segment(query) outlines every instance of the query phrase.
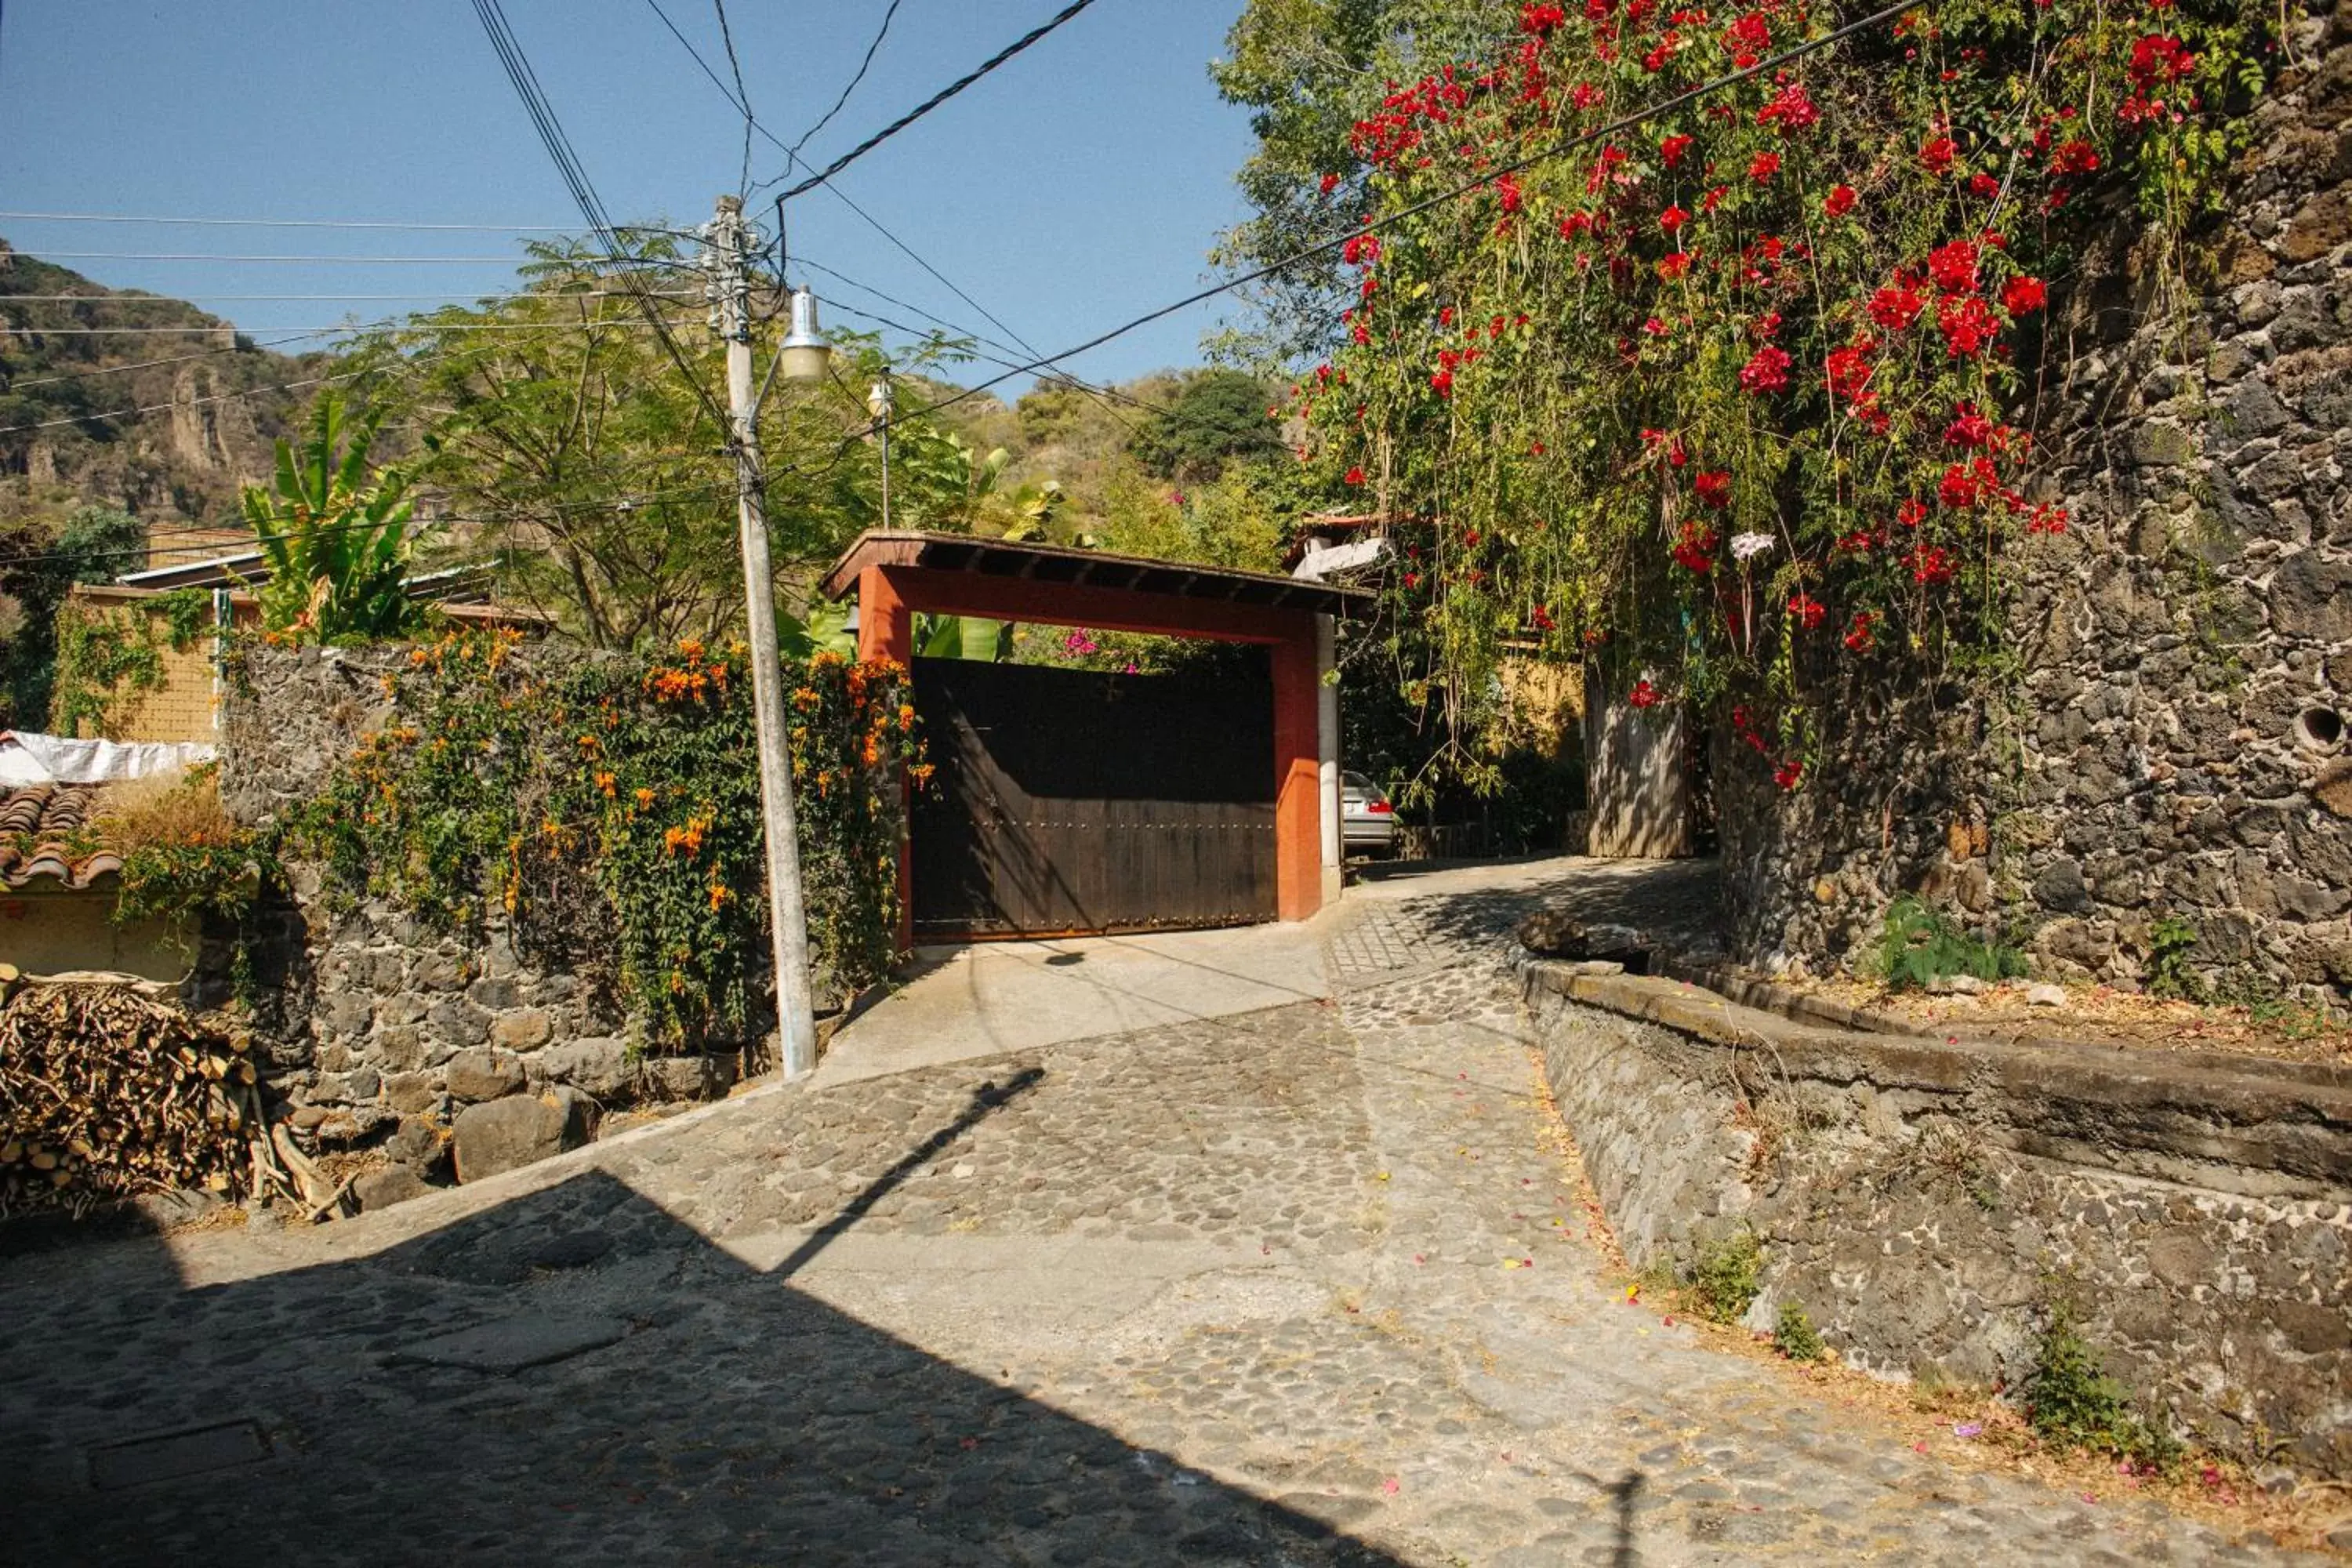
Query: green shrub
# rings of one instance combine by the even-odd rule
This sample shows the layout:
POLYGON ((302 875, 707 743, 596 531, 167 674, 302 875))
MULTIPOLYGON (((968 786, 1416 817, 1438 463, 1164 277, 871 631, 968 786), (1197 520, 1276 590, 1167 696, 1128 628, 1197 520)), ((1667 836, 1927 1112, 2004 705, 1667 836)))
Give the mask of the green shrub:
POLYGON ((1759 1291, 1764 1258, 1761 1247, 1753 1231, 1745 1226, 1701 1247, 1694 1259, 1685 1282, 1696 1312, 1718 1323, 1730 1323, 1744 1314, 1759 1291))
POLYGON ((2095 1348, 2081 1333, 2074 1307, 2063 1301, 2051 1309, 2023 1393, 2028 1422, 2043 1440, 2062 1448, 2086 1448, 2162 1468, 2177 1461, 2181 1449, 2166 1426, 2136 1408, 2125 1386, 2106 1373, 2095 1348))
POLYGON ((1827 1348, 1801 1304, 1792 1300, 1782 1304, 1779 1311, 1774 1331, 1774 1343, 1783 1355, 1793 1361, 1818 1362, 1825 1357, 1827 1348))
POLYGON ((2148 931, 2151 950, 2148 991, 2152 995, 2198 1002, 2208 999, 2202 979, 2189 963, 2189 955, 2200 940, 2196 926, 2179 916, 2165 916, 2153 921, 2148 931))
POLYGON ((1936 980, 1961 974, 1992 982, 2024 974, 2023 956, 2012 946, 1979 940, 1960 930, 1948 917, 1929 908, 1913 896, 1897 899, 1887 910, 1877 945, 1874 968, 1891 990, 1922 987, 1936 980))

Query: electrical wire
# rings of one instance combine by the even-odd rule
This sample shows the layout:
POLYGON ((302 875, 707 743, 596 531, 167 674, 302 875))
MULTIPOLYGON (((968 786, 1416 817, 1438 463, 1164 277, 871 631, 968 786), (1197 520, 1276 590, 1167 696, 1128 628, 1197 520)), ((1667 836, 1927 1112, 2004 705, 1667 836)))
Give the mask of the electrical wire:
POLYGON ((224 354, 274 349, 322 334, 299 334, 266 342, 256 342, 249 346, 238 345, 198 351, 194 353, 143 362, 134 362, 53 375, 20 379, 6 383, 7 388, 12 391, 32 386, 89 379, 101 375, 153 368, 217 357, 224 354))
MULTIPOLYGON (((283 326, 262 330, 302 338, 412 330, 425 331, 590 331, 647 326, 648 322, 627 319, 604 319, 586 321, 444 323, 413 323, 384 321, 298 328, 283 326)), ((177 326, 133 327, 47 327, 0 321, 0 340, 12 334, 28 338, 71 336, 180 334, 232 331, 246 335, 230 322, 177 326)), ((662 294, 658 298, 677 298, 675 294, 662 294)))
POLYGON ((571 226, 506 225, 382 220, 296 219, 10 211, 0 211, 0 220, 198 226, 416 231, 454 231, 503 233, 572 233, 571 226))
MULTIPOLYGON (((184 305, 191 300, 265 301, 375 301, 467 300, 492 302, 537 298, 588 299, 632 297, 625 290, 599 290, 567 292, 524 290, 509 292, 374 293, 218 294, 199 292, 178 296, 112 293, 98 294, 0 294, 0 305, 21 302, 68 302, 184 305)), ((674 290, 662 293, 666 298, 695 298, 693 294, 674 290)))
POLYGON ((867 74, 899 8, 902 0, 888 0, 882 20, 857 68, 833 105, 787 149, 788 156, 797 159, 798 153, 841 111, 867 74))
MULTIPOLYGON (((313 377, 197 396, 186 400, 67 416, 8 426, 0 426, 0 437, 71 425, 78 425, 171 410, 178 407, 207 405, 238 398, 363 379, 378 373, 372 369, 313 377)), ((478 356, 492 351, 487 346, 418 356, 403 363, 416 365, 478 356)))
POLYGON ((782 199, 788 200, 821 184, 1039 41, 1093 5, 1096 0, 1071 0, 1062 10, 862 142, 811 176, 784 191, 782 199))
POLYGON ((1918 0, 1902 0, 1819 37, 1761 59, 1750 66, 1696 86, 1589 131, 1572 135, 1512 162, 1494 167, 1471 181, 1306 246, 1287 255, 1162 305, 1055 354, 1042 356, 992 378, 919 407, 877 419, 844 438, 835 457, 888 426, 921 417, 988 392, 1020 374, 1032 374, 1086 353, 1177 312, 1314 259, 1341 247, 1356 236, 1391 226, 1491 185, 1496 179, 1546 163, 1634 127, 1730 86, 1776 69, 1795 59, 1820 51, 1873 26, 1894 19, 1918 7, 1918 0))
MULTIPOLYGON (((15 557, 0 557, 0 572, 59 562, 122 559, 157 554, 153 541, 226 531, 209 527, 155 532, 142 545, 96 552, 58 552, 15 557)), ((602 500, 556 504, 542 510, 559 512, 634 510, 638 507, 687 497, 734 496, 734 486, 715 484, 602 500)), ((451 523, 501 525, 534 519, 451 514, 415 520, 412 536, 451 523)), ((382 527, 380 522, 325 525, 312 531, 310 536, 329 536, 382 527)), ((252 534, 254 543, 278 542, 298 536, 252 534)), ((172 552, 175 547, 168 547, 162 552, 172 552)))
POLYGON ((747 195, 751 178, 751 141, 756 120, 749 98, 723 0, 713 0, 723 45, 734 81, 736 98, 740 105, 744 125, 740 167, 738 186, 739 196, 747 195))
POLYGON ((173 253, 110 251, 26 250, 18 247, 14 254, 32 259, 118 260, 121 259, 152 261, 317 264, 494 264, 512 266, 519 259, 513 256, 391 256, 173 253))
MULTIPOLYGON (((499 0, 474 0, 474 7, 527 114, 580 209, 612 259, 619 260, 619 237, 561 126, 504 15, 499 0)), ((732 435, 732 422, 688 361, 651 299, 642 296, 635 301, 670 360, 720 429, 732 435)))

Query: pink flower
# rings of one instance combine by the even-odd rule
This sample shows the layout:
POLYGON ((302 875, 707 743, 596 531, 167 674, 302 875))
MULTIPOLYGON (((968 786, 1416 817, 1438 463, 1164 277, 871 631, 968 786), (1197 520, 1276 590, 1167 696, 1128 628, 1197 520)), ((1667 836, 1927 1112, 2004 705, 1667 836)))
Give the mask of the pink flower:
POLYGON ((1790 759, 1781 763, 1773 775, 1775 784, 1784 791, 1793 790, 1801 781, 1803 769, 1802 761, 1796 759, 1790 759))
POLYGON ((1630 705, 1637 709, 1647 709, 1657 705, 1662 699, 1660 694, 1646 679, 1640 679, 1629 693, 1627 700, 1630 705))
POLYGON ((1689 219, 1690 215, 1677 205, 1670 205, 1661 215, 1659 222, 1662 228, 1670 234, 1677 230, 1689 219))
POLYGON ((1366 475, 1360 465, 1349 468, 1344 477, 1344 482, 1350 486, 1360 487, 1366 483, 1366 475))
POLYGON ((1667 168, 1676 167, 1695 139, 1686 133, 1667 136, 1660 142, 1660 151, 1667 168))
POLYGON ((1682 250, 1678 250, 1658 259, 1656 269, 1661 279, 1671 281, 1685 277, 1693 260, 1691 253, 1682 250))
POLYGON ((1852 209, 1856 201, 1856 194, 1851 186, 1841 183, 1834 185, 1823 201, 1823 208, 1828 216, 1840 217, 1852 209))
POLYGON ((1756 154, 1749 166, 1749 178, 1758 183, 1766 183, 1780 170, 1781 158, 1777 153, 1763 152, 1756 154))
POLYGON ((1319 184, 1320 193, 1325 195, 1330 195, 1336 188, 1339 182, 1339 176, 1336 174, 1327 173, 1321 176, 1319 184))
POLYGON ((1918 160, 1923 167, 1932 174, 1941 174, 1950 171, 1957 157, 1958 145, 1952 138, 1947 135, 1934 138, 1922 145, 1918 151, 1918 160))
POLYGON ((1695 478, 1694 486, 1697 500, 1706 506, 1719 510, 1727 509, 1730 503, 1730 476, 1727 470, 1703 471, 1695 478))

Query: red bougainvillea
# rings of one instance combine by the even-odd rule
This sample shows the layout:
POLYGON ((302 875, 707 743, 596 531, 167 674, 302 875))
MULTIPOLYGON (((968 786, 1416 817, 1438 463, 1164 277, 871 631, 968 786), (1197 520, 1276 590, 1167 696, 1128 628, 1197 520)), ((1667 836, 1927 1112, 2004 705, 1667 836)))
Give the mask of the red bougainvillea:
POLYGON ((1499 628, 1532 627, 1545 645, 1658 676, 1685 702, 1738 693, 1746 711, 1774 713, 1773 776, 1799 786, 1808 689, 1830 667, 1892 672, 1907 658, 1995 633, 2006 552, 2066 547, 2067 517, 2038 487, 2025 391, 2055 278, 2074 277, 2082 243, 2113 225, 2120 194, 2168 235, 2210 197, 2265 59, 2264 15, 2245 0, 2053 0, 2001 14, 1918 11, 1794 61, 1770 58, 1837 26, 1833 14, 1778 0, 1711 12, 1640 0, 1507 9, 1483 55, 1389 81, 1377 70, 1349 114, 1353 166, 1301 181, 1351 203, 1369 225, 1339 248, 1345 295, 1329 313, 1332 375, 1307 374, 1286 415, 1305 415, 1320 480, 1353 489, 1377 471, 1387 510, 1425 519, 1398 601, 1454 667, 1431 687, 1450 704, 1482 701, 1499 628), (1620 117, 1672 100, 1673 108, 1636 126, 1620 117), (1676 97, 1756 65, 1754 76, 1676 97))

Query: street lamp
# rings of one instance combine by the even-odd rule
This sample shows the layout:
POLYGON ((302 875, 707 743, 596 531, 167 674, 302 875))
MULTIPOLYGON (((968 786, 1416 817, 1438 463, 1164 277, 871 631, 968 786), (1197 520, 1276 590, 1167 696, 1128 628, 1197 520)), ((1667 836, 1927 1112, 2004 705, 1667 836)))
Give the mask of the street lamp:
POLYGON ((820 382, 826 376, 831 347, 819 330, 816 299, 812 290, 804 286, 790 293, 791 327, 780 344, 778 372, 785 381, 799 383, 820 382))
POLYGON ((866 405, 878 428, 881 465, 881 523, 885 531, 890 528, 889 505, 889 464, 890 420, 893 405, 889 366, 886 363, 880 369, 867 395, 866 405))

